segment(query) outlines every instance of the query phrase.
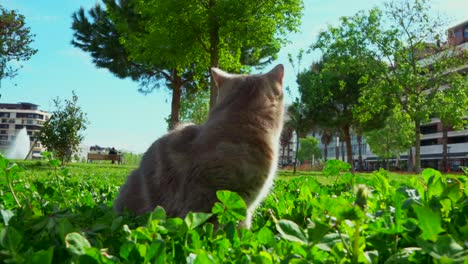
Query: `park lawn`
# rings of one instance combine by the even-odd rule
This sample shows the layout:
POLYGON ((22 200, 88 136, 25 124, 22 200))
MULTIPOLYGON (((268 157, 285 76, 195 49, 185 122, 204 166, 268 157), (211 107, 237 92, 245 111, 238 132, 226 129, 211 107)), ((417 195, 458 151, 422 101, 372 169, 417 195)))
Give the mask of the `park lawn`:
POLYGON ((279 171, 272 191, 255 213, 251 230, 235 228, 245 216, 245 204, 238 194, 230 192, 218 192, 219 203, 214 206, 211 214, 191 213, 184 219, 167 217, 162 208, 156 208, 152 213, 142 216, 116 215, 111 208, 119 188, 127 176, 137 166, 74 163, 60 169, 56 160, 19 162, 17 168, 2 161, 0 183, 0 262, 21 263, 278 263, 282 262, 299 263, 463 263, 468 255, 466 243, 468 239, 468 202, 465 184, 468 178, 462 175, 443 175, 434 170, 428 170, 419 175, 401 175, 384 171, 351 175, 340 162, 328 165, 327 176, 320 172, 297 172, 295 177, 290 171, 279 171), (9 176, 18 201, 16 202, 8 186, 5 175, 9 176), (207 219, 214 216, 221 225, 217 229, 207 219))
MULTIPOLYGON (((336 178, 334 177, 329 177, 325 176, 323 172, 317 171, 297 171, 295 175, 291 170, 283 171, 285 170, 279 170, 277 174, 280 181, 281 180, 289 180, 298 177, 309 177, 313 178, 323 185, 334 185, 336 178)), ((391 181, 400 182, 398 183, 404 182, 411 178, 416 177, 420 177, 420 175, 414 174, 402 174, 395 172, 387 172, 388 180, 391 181)), ((360 176, 367 179, 371 178, 374 172, 356 172, 355 175, 360 176)))
MULTIPOLYGON (((138 165, 125 165, 111 164, 109 160, 104 162, 94 163, 70 163, 66 166, 72 176, 85 179, 87 178, 102 177, 100 178, 114 177, 113 181, 123 183, 132 170, 136 169, 138 165)), ((335 178, 325 176, 323 172, 319 171, 297 171, 295 175, 292 170, 278 170, 276 180, 288 180, 299 177, 309 177, 313 178, 323 185, 333 185, 335 178)), ((48 172, 50 172, 51 168, 46 161, 25 161, 15 160, 16 163, 25 169, 23 175, 34 178, 49 177, 48 172)), ((420 177, 418 174, 410 173, 386 172, 389 181, 394 181, 400 183, 404 182, 411 178, 420 177)), ((358 172, 355 174, 361 176, 364 178, 371 178, 374 172, 358 172)), ((448 174, 452 177, 455 177, 455 174, 448 174)))

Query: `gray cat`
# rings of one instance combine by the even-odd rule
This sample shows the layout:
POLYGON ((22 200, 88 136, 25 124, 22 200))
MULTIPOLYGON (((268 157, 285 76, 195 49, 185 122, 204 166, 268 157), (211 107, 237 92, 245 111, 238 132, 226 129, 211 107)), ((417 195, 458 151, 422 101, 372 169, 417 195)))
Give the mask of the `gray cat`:
POLYGON ((138 214, 149 212, 159 205, 163 207, 169 216, 183 217, 189 212, 210 212, 212 207, 217 200, 216 190, 228 190, 236 192, 244 199, 248 207, 246 221, 242 224, 250 229, 252 214, 258 204, 264 199, 272 185, 277 166, 279 138, 283 123, 283 95, 282 86, 284 71, 283 65, 278 65, 267 74, 251 75, 235 75, 213 68, 212 75, 219 89, 219 95, 206 123, 200 126, 187 124, 178 127, 154 142, 144 155, 138 169, 134 170, 122 187, 113 208, 119 213, 125 209, 138 214))

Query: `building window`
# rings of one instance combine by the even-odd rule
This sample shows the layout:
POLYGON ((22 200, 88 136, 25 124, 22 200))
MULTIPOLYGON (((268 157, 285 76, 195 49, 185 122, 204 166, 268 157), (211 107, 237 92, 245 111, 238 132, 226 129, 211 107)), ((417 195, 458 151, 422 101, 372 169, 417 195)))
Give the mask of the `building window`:
POLYGON ((437 139, 428 139, 424 140, 421 140, 420 145, 423 146, 437 145, 437 139))
POLYGON ((421 126, 420 131, 421 129, 421 134, 431 134, 439 132, 437 130, 437 124, 433 124, 431 125, 421 126))
POLYGON ((9 128, 9 124, 0 124, 0 128, 7 129, 9 128))
POLYGON ((4 123, 8 123, 8 119, 1 119, 1 122, 4 123))
POLYGON ((448 138, 448 143, 451 144, 468 143, 468 136, 455 136, 457 137, 452 137, 448 138))
POLYGON ((463 32, 463 34, 464 38, 468 38, 468 26, 465 26, 463 32))
POLYGON ((8 140, 8 136, 2 135, 0 135, 0 140, 8 140))
POLYGON ((10 117, 10 113, 8 112, 2 112, 1 114, 0 112, 0 117, 4 117, 9 118, 10 117))
POLYGON ((5 130, 0 130, 0 134, 7 134, 7 131, 5 130))

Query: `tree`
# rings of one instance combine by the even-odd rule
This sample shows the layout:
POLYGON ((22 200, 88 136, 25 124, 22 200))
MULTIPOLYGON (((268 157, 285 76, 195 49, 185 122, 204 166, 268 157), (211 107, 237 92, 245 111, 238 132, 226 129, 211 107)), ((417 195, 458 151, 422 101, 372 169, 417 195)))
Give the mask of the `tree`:
POLYGON ((442 171, 449 172, 448 155, 448 132, 450 127, 456 130, 462 130, 468 122, 466 118, 468 114, 468 77, 459 75, 449 79, 451 83, 447 83, 447 88, 438 90, 435 95, 432 106, 433 108, 433 113, 441 120, 442 126, 442 150, 443 158, 439 169, 442 171))
POLYGON ((39 141, 50 151, 54 152, 63 164, 71 160, 73 152, 79 151, 79 146, 84 137, 82 133, 86 128, 87 124, 89 123, 85 114, 78 105, 78 96, 73 92, 72 99, 63 101, 58 98, 54 99, 55 109, 52 113, 51 118, 44 125, 36 136, 38 141, 39 141))
POLYGON ((324 146, 324 155, 323 153, 324 162, 326 163, 328 155, 328 146, 331 142, 332 144, 333 134, 334 134, 332 130, 331 129, 323 128, 321 130, 321 142, 324 146))
POLYGON ((315 120, 318 126, 336 130, 342 134, 342 138, 346 143, 347 162, 354 166, 350 131, 367 131, 381 127, 389 111, 392 98, 379 93, 379 100, 373 100, 379 107, 371 107, 364 103, 364 95, 371 93, 375 96, 376 89, 371 89, 370 84, 381 77, 387 70, 387 65, 376 57, 373 50, 364 48, 369 45, 375 31, 380 25, 381 12, 377 9, 373 9, 366 13, 362 11, 351 17, 341 17, 339 26, 330 26, 325 30, 319 33, 317 40, 312 44, 311 49, 320 49, 323 57, 322 61, 313 64, 310 70, 301 74, 299 79, 301 95, 309 110, 308 115, 315 120))
POLYGON ((72 28, 75 32, 72 44, 86 52, 90 53, 96 66, 107 69, 119 78, 129 78, 140 83, 139 91, 145 94, 151 93, 154 89, 164 86, 172 91, 170 122, 169 128, 172 129, 179 121, 179 116, 180 102, 184 85, 193 79, 192 72, 177 67, 173 65, 168 65, 161 61, 140 60, 133 58, 122 41, 130 30, 135 34, 143 34, 145 31, 143 23, 140 15, 134 12, 133 4, 133 0, 106 0, 104 2, 107 9, 105 9, 98 4, 89 10, 87 15, 83 7, 72 15, 73 21, 72 28), (112 16, 108 9, 112 10, 112 16))
POLYGON ((287 151, 287 157, 289 157, 290 148, 291 142, 293 135, 293 129, 287 126, 284 126, 280 137, 280 143, 282 150, 282 155, 281 164, 284 165, 288 163, 290 161, 286 160, 285 159, 285 151, 287 151))
POLYGON ((326 60, 313 65, 310 70, 299 74, 298 79, 300 93, 307 110, 307 115, 318 127, 334 130, 341 132, 343 141, 346 143, 347 162, 354 166, 350 132, 353 127, 359 127, 364 130, 380 126, 385 114, 383 111, 375 115, 371 122, 361 123, 359 115, 355 110, 359 105, 362 92, 366 87, 361 80, 375 74, 367 68, 367 64, 361 59, 343 55, 339 56, 327 53, 326 60))
MULTIPOLYGON (((175 1, 148 0, 150 1, 134 1, 134 8, 141 16, 146 32, 129 35, 126 39, 127 47, 133 56, 140 56, 150 60, 157 59, 165 54, 171 55, 166 50, 185 53, 185 57, 181 56, 183 60, 176 60, 180 65, 177 69, 187 67, 185 62, 189 61, 192 67, 202 68, 207 76, 211 67, 218 67, 233 72, 247 71, 250 66, 263 66, 274 60, 281 47, 286 42, 285 33, 289 31, 295 31, 300 23, 302 6, 302 0, 267 0, 263 1, 233 0, 221 1, 217 0, 199 1, 183 0, 175 1), (143 50, 145 55, 141 56, 143 50)), ((217 96, 217 87, 211 78, 210 85, 210 109, 214 106, 217 96)))
POLYGON ((20 69, 7 64, 11 61, 28 61, 33 55, 37 53, 37 49, 33 49, 30 45, 33 41, 35 35, 30 33, 30 28, 26 26, 23 15, 19 14, 14 10, 7 10, 0 4, 0 85, 2 79, 15 77, 20 69))
POLYGON ((414 135, 414 125, 407 113, 395 107, 392 114, 387 119, 383 128, 364 133, 366 141, 369 145, 373 153, 385 160, 387 165, 387 171, 389 168, 389 164, 388 159, 398 157, 400 153, 408 150, 413 145, 414 135))
POLYGON ((304 104, 296 97, 296 101, 287 108, 287 118, 285 123, 285 127, 289 128, 295 132, 296 138, 296 151, 294 159, 294 168, 293 172, 295 175, 296 171, 298 158, 299 142, 300 137, 304 137, 310 128, 311 124, 310 120, 306 117, 305 111, 306 111, 304 104))
POLYGON ((456 48, 448 45, 442 45, 445 34, 442 30, 445 25, 443 19, 432 17, 428 0, 404 0, 396 2, 386 2, 384 13, 378 9, 372 9, 367 14, 360 12, 351 18, 342 18, 340 27, 331 27, 319 35, 319 40, 313 48, 319 48, 328 56, 346 56, 351 55, 360 62, 366 62, 366 69, 378 74, 363 76, 359 82, 366 87, 360 96, 360 105, 355 109, 360 119, 360 123, 375 120, 374 114, 391 109, 396 105, 408 114, 414 124, 415 130, 415 170, 420 171, 420 130, 421 124, 427 121, 431 113, 431 106, 434 102, 435 94, 447 83, 459 73, 452 70, 465 63, 456 54, 460 53, 456 48))
POLYGON ((306 137, 300 139, 300 144, 298 154, 298 159, 302 162, 306 161, 307 160, 312 160, 313 158, 317 159, 321 157, 321 152, 319 147, 319 143, 317 139, 313 137, 306 137))
POLYGON ((365 90, 361 100, 363 107, 360 112, 362 120, 372 120, 372 113, 383 108, 392 109, 396 104, 401 110, 406 112, 414 124, 415 132, 414 146, 415 152, 415 158, 414 171, 420 171, 420 142, 421 136, 420 125, 429 120, 437 92, 460 73, 452 70, 465 63, 457 54, 459 54, 458 48, 443 44, 445 33, 445 20, 438 17, 431 16, 430 0, 400 0, 402 1, 386 2, 384 12, 374 8, 366 23, 362 23, 357 35, 361 33, 367 38, 362 41, 356 43, 355 49, 379 61, 385 61, 386 68, 378 78, 368 79, 367 83, 368 89, 365 90), (391 98, 390 105, 382 100, 386 98, 391 98))
POLYGON ((464 64, 463 60, 459 60, 454 54, 458 53, 453 46, 441 45, 445 34, 445 20, 438 17, 431 16, 430 0, 403 0, 399 2, 390 2, 386 4, 386 12, 390 22, 390 31, 395 33, 390 35, 394 40, 389 42, 388 46, 382 44, 383 52, 392 52, 394 63, 386 85, 395 92, 395 98, 399 99, 399 103, 414 123, 415 131, 415 158, 414 171, 420 171, 420 144, 421 134, 420 130, 421 124, 427 121, 432 111, 431 105, 435 103, 434 99, 439 90, 453 78, 457 78, 458 73, 450 70, 464 64))
MULTIPOLYGON (((241 65, 264 65, 274 59, 280 47, 280 41, 285 41, 279 36, 287 30, 294 30, 299 23, 302 4, 300 0, 281 2, 270 1, 259 9, 236 9, 237 1, 225 1, 219 2, 212 0, 207 3, 188 1, 168 1, 104 0, 105 10, 98 5, 89 11, 90 20, 82 9, 73 15, 73 28, 75 32, 73 44, 83 50, 91 53, 97 66, 108 68, 112 72, 122 78, 129 77, 140 82, 143 92, 149 92, 163 84, 172 91, 170 122, 171 128, 179 122, 179 112, 182 94, 186 94, 183 87, 189 83, 195 83, 209 76, 209 68, 213 66, 239 71, 241 65), (243 13, 229 20, 223 19, 231 16, 233 9, 243 13), (262 11, 277 12, 282 9, 283 14, 276 13, 267 17, 262 11), (255 23, 267 20, 270 24, 255 23), (244 24, 243 28, 233 28, 244 24), (263 25, 264 30, 256 30, 263 25)), ((212 81, 210 104, 212 106, 216 97, 217 89, 212 81)))
POLYGON ((182 95, 180 113, 180 118, 181 122, 189 122, 194 123, 199 125, 204 123, 207 119, 209 114, 209 101, 210 99, 209 90, 205 89, 200 89, 197 93, 191 92, 184 92, 182 95))

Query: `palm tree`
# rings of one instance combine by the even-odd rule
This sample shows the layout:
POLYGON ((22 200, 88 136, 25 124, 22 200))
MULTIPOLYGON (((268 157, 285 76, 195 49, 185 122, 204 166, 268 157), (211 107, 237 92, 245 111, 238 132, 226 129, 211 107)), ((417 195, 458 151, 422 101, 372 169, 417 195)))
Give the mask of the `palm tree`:
POLYGON ((296 172, 297 164, 297 155, 299 147, 299 137, 305 137, 307 132, 312 126, 310 121, 306 117, 306 111, 305 107, 300 100, 296 97, 296 101, 287 108, 287 120, 285 124, 286 127, 290 127, 296 134, 296 151, 294 161, 294 167, 293 174, 297 173, 296 172))
POLYGON ((287 126, 284 126, 280 138, 280 144, 282 148, 282 156, 281 160, 282 166, 285 162, 285 151, 287 148, 288 152, 288 157, 289 155, 289 149, 291 142, 291 141, 293 134, 293 129, 287 126))
POLYGON ((324 128, 322 129, 321 142, 324 146, 324 159, 325 163, 327 161, 328 151, 328 145, 331 143, 333 135, 333 131, 330 129, 324 128))

